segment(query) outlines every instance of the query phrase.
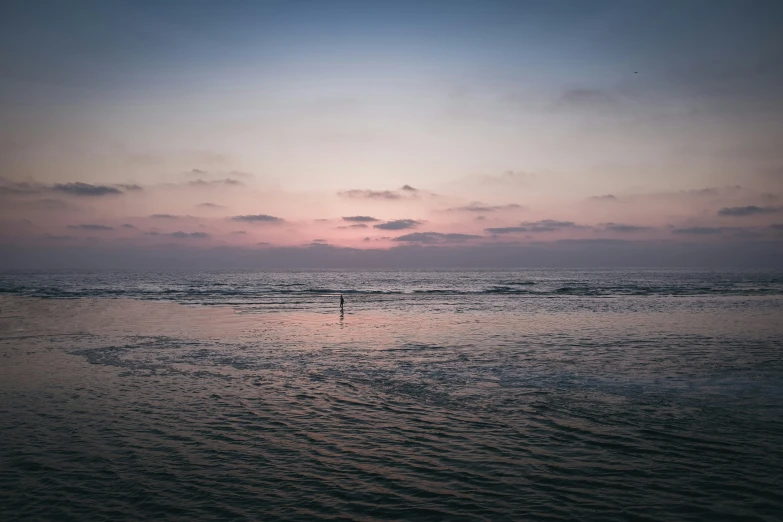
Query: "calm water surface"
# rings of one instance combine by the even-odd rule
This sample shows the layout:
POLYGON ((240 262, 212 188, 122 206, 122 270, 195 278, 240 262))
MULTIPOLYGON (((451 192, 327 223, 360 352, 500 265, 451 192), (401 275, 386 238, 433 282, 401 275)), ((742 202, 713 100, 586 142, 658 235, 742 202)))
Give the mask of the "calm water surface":
POLYGON ((0 272, 0 520, 330 520, 783 520, 783 273, 728 271, 530 271, 326 272, 0 272), (339 314, 339 292, 346 296, 346 312, 339 314))

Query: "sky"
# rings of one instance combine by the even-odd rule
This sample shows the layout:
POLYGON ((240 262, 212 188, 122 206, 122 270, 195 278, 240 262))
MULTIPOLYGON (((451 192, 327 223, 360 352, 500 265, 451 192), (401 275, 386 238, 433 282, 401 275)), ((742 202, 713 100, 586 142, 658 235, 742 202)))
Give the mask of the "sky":
POLYGON ((776 1, 560 1, 288 1, 116 0, 57 2, 9 0, 0 6, 0 268, 356 267, 701 266, 783 267, 783 3, 776 1))

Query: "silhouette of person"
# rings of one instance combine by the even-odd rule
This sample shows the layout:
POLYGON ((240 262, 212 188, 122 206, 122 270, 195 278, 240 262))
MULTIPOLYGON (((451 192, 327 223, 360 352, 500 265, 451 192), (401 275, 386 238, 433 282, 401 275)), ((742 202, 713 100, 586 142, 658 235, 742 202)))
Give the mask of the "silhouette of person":
POLYGON ((342 293, 340 296, 340 309, 343 310, 344 306, 344 299, 342 293))

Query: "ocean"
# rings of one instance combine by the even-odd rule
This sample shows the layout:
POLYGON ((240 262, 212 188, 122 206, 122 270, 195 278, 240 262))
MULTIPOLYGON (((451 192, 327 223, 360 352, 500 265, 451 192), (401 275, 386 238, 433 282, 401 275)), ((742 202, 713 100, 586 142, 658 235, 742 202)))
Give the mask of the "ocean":
POLYGON ((0 520, 15 520, 651 520, 783 520, 783 271, 609 270, 540 270, 350 271, 28 271, 0 272, 0 520))

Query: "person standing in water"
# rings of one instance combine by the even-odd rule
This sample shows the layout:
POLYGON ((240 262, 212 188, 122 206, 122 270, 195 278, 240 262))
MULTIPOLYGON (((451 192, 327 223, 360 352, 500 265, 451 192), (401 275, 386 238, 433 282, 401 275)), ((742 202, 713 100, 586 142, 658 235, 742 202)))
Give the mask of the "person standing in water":
POLYGON ((341 311, 343 310, 344 306, 344 299, 342 293, 340 296, 340 307, 341 311))

